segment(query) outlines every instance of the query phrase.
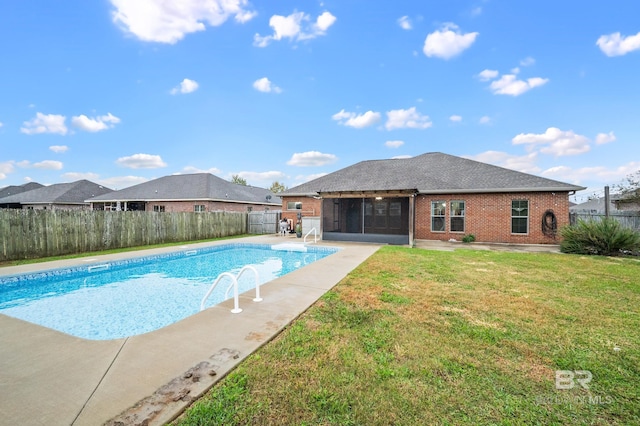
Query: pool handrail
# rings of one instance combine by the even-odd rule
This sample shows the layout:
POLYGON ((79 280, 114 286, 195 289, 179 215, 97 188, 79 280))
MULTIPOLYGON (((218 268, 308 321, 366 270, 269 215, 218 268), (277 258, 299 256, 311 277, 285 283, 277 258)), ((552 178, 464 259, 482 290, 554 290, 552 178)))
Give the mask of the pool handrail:
POLYGON ((260 296, 260 289, 259 276, 258 272, 256 268, 250 265, 245 265, 239 272, 236 277, 237 280, 239 280, 241 275, 246 271, 249 270, 253 271, 254 273, 255 278, 256 296, 253 300, 255 302, 259 302, 263 300, 260 296))
POLYGON ((231 277, 232 281, 225 293, 225 301, 228 297, 228 294, 232 287, 234 288, 234 309, 230 312, 234 313, 238 313, 242 311, 239 307, 238 282, 239 278, 246 270, 254 271, 256 291, 256 297, 252 300, 255 302, 259 302, 263 300, 260 296, 260 288, 259 275, 257 269, 249 264, 242 267, 236 276, 229 272, 223 272, 218 276, 201 302, 200 311, 205 310, 204 306, 206 299, 210 296, 218 282, 225 276, 231 277))
POLYGON ((239 302, 238 285, 236 277, 232 274, 228 272, 221 272, 216 279, 206 294, 201 301, 200 310, 202 312, 205 308, 205 303, 207 298, 209 297, 220 280, 226 276, 232 279, 232 284, 234 288, 234 309, 231 310, 232 313, 239 313, 243 311, 239 307, 239 302))
POLYGON ((317 231, 315 227, 311 228, 307 233, 308 234, 305 234, 303 241, 304 244, 306 244, 307 235, 308 237, 313 231, 314 235, 314 243, 317 243, 317 231))

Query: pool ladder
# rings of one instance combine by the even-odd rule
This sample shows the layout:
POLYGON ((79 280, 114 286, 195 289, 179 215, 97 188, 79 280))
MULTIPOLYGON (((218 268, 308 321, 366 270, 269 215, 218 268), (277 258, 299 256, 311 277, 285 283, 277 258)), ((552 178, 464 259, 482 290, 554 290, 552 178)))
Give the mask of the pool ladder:
POLYGON ((263 300, 260 296, 260 288, 258 272, 253 266, 247 265, 242 268, 237 275, 227 272, 220 273, 202 300, 200 306, 200 311, 205 310, 205 303, 213 291, 216 286, 223 278, 228 277, 232 280, 232 282, 225 292, 225 301, 232 287, 234 290, 234 308, 230 311, 233 313, 238 313, 243 312, 239 305, 238 280, 245 271, 249 270, 254 272, 255 279, 256 297, 252 300, 255 302, 259 302, 263 300))

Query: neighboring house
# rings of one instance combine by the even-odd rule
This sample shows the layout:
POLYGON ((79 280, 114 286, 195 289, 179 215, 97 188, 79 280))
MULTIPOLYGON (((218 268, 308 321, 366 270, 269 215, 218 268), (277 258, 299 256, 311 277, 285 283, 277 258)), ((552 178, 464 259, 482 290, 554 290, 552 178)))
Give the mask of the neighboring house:
POLYGON ((629 192, 624 195, 619 195, 611 197, 613 203, 615 204, 616 208, 622 211, 627 211, 640 212, 640 189, 637 190, 629 192))
POLYGON ((71 210, 81 210, 90 208, 90 203, 84 201, 88 198, 107 193, 112 192, 111 189, 87 180, 80 180, 75 182, 56 184, 45 186, 2 198, 0 198, 0 207, 5 208, 30 209, 71 210))
POLYGON ((241 212, 277 209, 281 208, 281 199, 267 189, 233 183, 208 173, 173 175, 163 177, 86 200, 91 203, 93 209, 102 210, 130 210, 164 212, 203 212, 222 211, 241 212))
MULTIPOLYGON (((585 215, 605 215, 605 201, 604 197, 602 198, 593 199, 583 203, 574 205, 569 207, 570 213, 575 213, 585 215)), ((616 206, 612 200, 610 200, 609 205, 609 212, 612 213, 619 212, 616 206)))
POLYGON ((560 227, 569 224, 569 195, 585 188, 442 153, 427 153, 414 158, 364 161, 287 190, 279 194, 282 199, 283 216, 296 220, 298 213, 303 218, 310 216, 319 217, 321 239, 328 240, 377 242, 395 244, 412 244, 415 239, 438 240, 461 240, 466 234, 473 234, 478 242, 557 244, 557 232, 560 227))
POLYGON ((0 200, 5 197, 25 192, 45 186, 36 182, 30 182, 22 185, 16 186, 14 185, 0 188, 0 200))

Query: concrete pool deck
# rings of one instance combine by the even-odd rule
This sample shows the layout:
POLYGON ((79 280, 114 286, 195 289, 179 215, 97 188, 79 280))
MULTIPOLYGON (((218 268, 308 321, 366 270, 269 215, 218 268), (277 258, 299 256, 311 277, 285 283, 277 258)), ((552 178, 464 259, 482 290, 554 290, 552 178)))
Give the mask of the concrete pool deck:
MULTIPOLYGON (((232 315, 233 300, 227 301, 159 330, 123 339, 96 341, 82 339, 0 314, 0 425, 66 425, 137 424, 160 425, 171 420, 195 399, 249 355, 272 338, 381 246, 373 244, 318 242, 318 246, 341 247, 341 251, 261 286, 262 303, 253 302, 254 290, 240 296, 241 313, 232 315)), ((180 250, 180 246, 1 268, 0 276, 150 255, 180 250)), ((241 243, 275 244, 285 242, 302 242, 295 238, 269 235, 189 245, 189 249, 220 244, 241 243)))

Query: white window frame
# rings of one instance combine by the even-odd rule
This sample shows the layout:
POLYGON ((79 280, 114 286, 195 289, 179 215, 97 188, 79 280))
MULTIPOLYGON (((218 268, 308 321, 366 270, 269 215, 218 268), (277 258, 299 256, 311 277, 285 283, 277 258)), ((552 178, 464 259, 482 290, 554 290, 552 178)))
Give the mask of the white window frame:
POLYGON ((450 232, 464 233, 466 228, 466 220, 465 215, 466 205, 465 201, 461 200, 453 200, 449 202, 450 206, 450 232), (455 219, 462 219, 462 230, 454 230, 453 221, 455 219), (458 214, 453 207, 458 207, 461 203, 462 208, 460 210, 458 214))
POLYGON ((518 235, 529 235, 529 219, 530 215, 529 214, 530 205, 529 200, 516 199, 511 201, 511 234, 518 235), (525 219, 526 221, 526 232, 514 232, 514 219, 520 219, 518 220, 525 219), (524 203, 522 202, 526 203, 526 209, 527 215, 514 215, 514 210, 520 211, 524 210, 519 204, 518 207, 514 208, 514 203, 524 203))
POLYGON ((431 232, 442 232, 442 233, 446 232, 446 200, 435 200, 431 202, 431 215, 430 226, 431 232), (439 230, 434 230, 434 219, 441 218, 443 226, 443 229, 439 230), (438 215, 434 214, 436 208, 441 209, 442 213, 438 215))
POLYGON ((287 210, 290 211, 295 211, 302 210, 302 202, 298 201, 288 201, 287 204, 287 210), (293 205, 293 209, 292 207, 293 205))

